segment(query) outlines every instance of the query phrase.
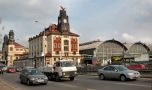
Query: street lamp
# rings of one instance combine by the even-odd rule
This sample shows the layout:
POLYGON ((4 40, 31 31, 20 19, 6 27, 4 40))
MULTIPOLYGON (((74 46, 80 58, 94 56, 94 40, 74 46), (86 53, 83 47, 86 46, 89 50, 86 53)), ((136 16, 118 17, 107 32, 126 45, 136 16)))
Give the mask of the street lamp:
MULTIPOLYGON (((43 41, 43 52, 42 52, 42 55, 44 58, 43 59, 45 60, 43 61, 43 66, 45 66, 46 65, 46 62, 45 59, 47 58, 45 57, 45 51, 47 51, 45 50, 46 49, 46 34, 45 34, 45 28, 44 28, 43 39, 42 40, 43 41)), ((39 21, 35 21, 35 23, 40 23, 41 24, 39 21)), ((45 26, 44 26, 45 27, 45 26)))

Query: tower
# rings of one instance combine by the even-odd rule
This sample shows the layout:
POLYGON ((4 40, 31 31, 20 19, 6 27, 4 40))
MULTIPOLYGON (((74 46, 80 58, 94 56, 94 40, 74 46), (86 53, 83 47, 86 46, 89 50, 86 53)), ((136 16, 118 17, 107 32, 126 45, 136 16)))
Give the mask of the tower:
POLYGON ((66 13, 65 7, 64 9, 61 5, 60 15, 59 13, 58 20, 58 31, 59 31, 64 34, 65 34, 67 33, 67 35, 69 31, 70 33, 70 29, 68 15, 66 13))
POLYGON ((14 44, 15 40, 14 39, 14 34, 13 30, 10 30, 9 35, 9 44, 14 44))

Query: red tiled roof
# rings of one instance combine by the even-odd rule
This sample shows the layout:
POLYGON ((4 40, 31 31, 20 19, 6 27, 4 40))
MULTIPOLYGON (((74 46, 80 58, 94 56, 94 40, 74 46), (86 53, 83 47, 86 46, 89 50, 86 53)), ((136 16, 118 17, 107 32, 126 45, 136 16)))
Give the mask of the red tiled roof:
POLYGON ((15 48, 24 48, 24 46, 16 42, 13 44, 15 44, 15 48))
POLYGON ((52 24, 47 28, 46 28, 41 32, 37 35, 30 38, 29 37, 29 41, 30 41, 36 38, 44 35, 44 31, 46 36, 53 35, 65 35, 74 36, 78 36, 79 38, 79 35, 71 32, 62 32, 61 34, 61 32, 57 30, 57 25, 56 24, 52 24))

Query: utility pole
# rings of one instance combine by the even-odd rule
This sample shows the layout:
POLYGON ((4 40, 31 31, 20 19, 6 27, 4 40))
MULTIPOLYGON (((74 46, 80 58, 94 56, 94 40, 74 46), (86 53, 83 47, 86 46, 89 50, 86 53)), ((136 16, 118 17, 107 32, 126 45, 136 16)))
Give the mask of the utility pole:
POLYGON ((45 53, 46 49, 46 39, 45 26, 44 24, 38 21, 33 21, 36 23, 38 23, 44 25, 44 31, 42 39, 42 41, 43 45, 42 43, 43 47, 42 45, 43 49, 42 55, 43 57, 43 66, 47 65, 46 64, 46 56, 45 58, 46 51, 45 53))

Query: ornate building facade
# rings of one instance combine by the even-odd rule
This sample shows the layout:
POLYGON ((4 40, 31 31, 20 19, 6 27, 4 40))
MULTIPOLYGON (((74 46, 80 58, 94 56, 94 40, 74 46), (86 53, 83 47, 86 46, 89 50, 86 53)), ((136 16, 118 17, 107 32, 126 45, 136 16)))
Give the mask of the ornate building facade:
POLYGON ((15 43, 14 34, 13 30, 10 30, 9 35, 5 35, 4 37, 2 49, 2 59, 5 60, 5 64, 8 66, 12 66, 13 65, 13 61, 17 59, 20 59, 21 58, 28 53, 28 48, 27 48, 16 42, 15 43))
POLYGON ((47 29, 46 27, 45 30, 39 33, 40 34, 33 37, 29 38, 29 58, 34 59, 35 59, 35 62, 36 66, 42 66, 47 64, 51 64, 52 66, 56 60, 65 59, 73 59, 76 64, 80 62, 79 59, 80 59, 79 48, 79 35, 71 32, 70 29, 69 19, 67 13, 66 15, 66 10, 63 8, 61 8, 58 18, 58 23, 57 25, 55 24, 50 25, 47 29))

